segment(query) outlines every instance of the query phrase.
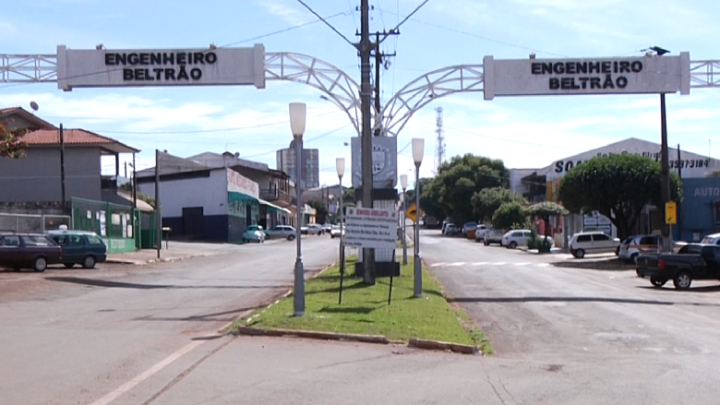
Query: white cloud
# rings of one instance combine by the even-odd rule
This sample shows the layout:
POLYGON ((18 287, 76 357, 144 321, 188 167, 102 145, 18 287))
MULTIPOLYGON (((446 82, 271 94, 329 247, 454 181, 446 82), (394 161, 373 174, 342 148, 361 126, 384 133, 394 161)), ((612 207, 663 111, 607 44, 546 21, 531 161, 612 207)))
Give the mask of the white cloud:
POLYGON ((8 36, 16 34, 17 30, 12 24, 8 23, 4 23, 0 22, 0 35, 8 35, 8 36))
POLYGON ((283 1, 279 0, 263 0, 258 2, 271 14, 281 18, 290 24, 295 25, 299 25, 311 21, 313 16, 309 11, 306 12, 302 11, 295 7, 290 6, 283 1))

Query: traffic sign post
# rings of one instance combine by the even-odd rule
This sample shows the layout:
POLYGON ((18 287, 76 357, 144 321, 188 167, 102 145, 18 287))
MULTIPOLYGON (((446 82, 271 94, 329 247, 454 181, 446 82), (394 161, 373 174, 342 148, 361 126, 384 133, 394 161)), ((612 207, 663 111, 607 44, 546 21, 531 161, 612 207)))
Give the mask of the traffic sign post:
POLYGON ((417 225, 418 221, 418 218, 424 216, 425 214, 424 212, 421 208, 418 214, 418 212, 416 204, 412 204, 407 210, 405 215, 409 218, 417 225))
POLYGON ((676 202, 670 201, 665 204, 665 221, 667 225, 673 225, 677 224, 677 206, 676 202))

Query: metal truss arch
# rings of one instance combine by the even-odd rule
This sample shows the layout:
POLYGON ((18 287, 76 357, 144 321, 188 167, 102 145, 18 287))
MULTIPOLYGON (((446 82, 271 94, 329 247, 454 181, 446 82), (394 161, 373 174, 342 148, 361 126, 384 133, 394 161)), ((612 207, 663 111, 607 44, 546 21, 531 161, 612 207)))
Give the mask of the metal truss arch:
POLYGON ((342 70, 331 64, 307 55, 285 52, 280 53, 266 53, 265 60, 265 72, 266 80, 286 80, 305 84, 315 88, 326 94, 322 97, 332 102, 347 114, 357 133, 360 134, 360 101, 358 97, 360 87, 356 81, 342 70))
POLYGON ((387 136, 397 136, 401 131, 415 112, 436 99, 460 92, 483 92, 484 71, 481 63, 471 65, 459 65, 442 68, 425 74, 410 82, 395 94, 386 104, 382 112, 383 122, 383 133, 387 136))

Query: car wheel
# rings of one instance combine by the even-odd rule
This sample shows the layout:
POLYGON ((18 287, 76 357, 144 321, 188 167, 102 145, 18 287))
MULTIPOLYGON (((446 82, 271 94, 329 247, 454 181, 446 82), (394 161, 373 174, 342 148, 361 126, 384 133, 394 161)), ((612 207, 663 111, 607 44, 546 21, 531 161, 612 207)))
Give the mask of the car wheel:
POLYGON ((95 257, 91 255, 89 255, 84 258, 82 265, 84 269, 91 269, 95 267, 96 261, 95 257))
POLYGON ((33 263, 33 270, 37 272, 43 272, 46 270, 47 266, 47 259, 44 257, 36 257, 33 263))
POLYGON ((293 241, 295 239, 295 235, 288 235, 287 238, 288 241, 293 241))
POLYGON ((69 268, 73 268, 75 264, 76 263, 64 263, 64 266, 69 269, 69 268))
POLYGON ((651 277, 650 281, 653 286, 658 287, 658 288, 663 286, 667 281, 668 280, 658 278, 656 277, 651 277))
POLYGON ((690 288, 692 281, 692 276, 688 271, 682 270, 675 275, 673 279, 673 283, 676 289, 681 290, 686 290, 690 288))
POLYGON ((489 246, 489 241, 487 240, 483 240, 483 242, 485 246, 489 246))
POLYGON ((516 242, 513 241, 509 243, 508 248, 511 249, 516 249, 518 245, 516 242))
POLYGON ((585 255, 585 251, 582 249, 577 249, 574 254, 575 257, 579 259, 585 258, 584 257, 585 255))

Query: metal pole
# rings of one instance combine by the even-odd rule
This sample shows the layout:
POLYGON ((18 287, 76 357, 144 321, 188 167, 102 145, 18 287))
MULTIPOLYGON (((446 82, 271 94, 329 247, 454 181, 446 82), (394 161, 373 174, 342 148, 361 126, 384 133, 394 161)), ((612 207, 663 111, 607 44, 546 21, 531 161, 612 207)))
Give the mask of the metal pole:
MULTIPOLYGON (((678 199, 677 204, 677 226, 678 236, 681 241, 682 239, 682 219, 683 219, 680 199, 678 199)), ((678 177, 682 182, 682 165, 680 143, 677 146, 677 161, 678 177)))
POLYGON ((60 164, 61 186, 61 204, 64 213, 66 206, 66 184, 65 173, 65 149, 64 130, 62 122, 59 127, 60 147, 60 164))
MULTIPOLYGON (((371 98, 372 92, 370 82, 371 69, 370 64, 370 59, 372 48, 369 35, 369 0, 361 0, 361 40, 358 47, 361 60, 361 110, 362 122, 361 139, 362 181, 362 204, 364 208, 373 208, 372 195, 373 184, 372 161, 371 105, 371 98)), ((375 285, 374 249, 363 249, 363 282, 368 285, 375 285)))
POLYGON ((161 152, 156 148, 155 165, 155 194, 156 232, 156 237, 157 257, 159 260, 161 256, 162 230, 162 220, 160 198, 160 168, 159 170, 160 161, 159 157, 161 152))
MULTIPOLYGON (((661 123, 661 190, 662 212, 665 213, 665 204, 670 201, 670 185, 668 156, 667 131, 665 93, 660 93, 661 123)), ((663 223, 662 229, 663 239, 663 252, 671 252, 672 242, 672 235, 670 235, 668 225, 663 223)))
POLYGON ((403 211, 402 218, 402 238, 403 254, 402 265, 408 265, 407 258, 407 254, 406 231, 406 217, 407 203, 406 198, 407 198, 406 194, 406 190, 407 189, 403 188, 403 202, 402 207, 403 211))
POLYGON ((133 208, 137 209, 137 187, 136 166, 135 153, 133 153, 133 161, 132 166, 133 170, 132 179, 132 189, 131 191, 133 204, 133 208))
POLYGON ((342 299, 343 285, 345 269, 344 241, 343 229, 343 210, 342 187, 342 176, 339 176, 340 190, 339 208, 340 212, 339 215, 340 237, 340 242, 339 246, 340 252, 339 258, 340 262, 340 279, 339 300, 338 304, 342 304, 342 299))
POLYGON ((301 248, 301 219, 302 213, 301 209, 302 203, 302 189, 301 185, 302 159, 302 135, 295 135, 296 153, 296 161, 295 180, 297 205, 296 216, 297 223, 296 230, 296 259, 294 271, 294 316, 299 317, 304 316, 305 310, 304 272, 301 248))
MULTIPOLYGON (((420 244, 419 237, 419 214, 415 222, 414 252, 414 297, 419 298, 423 296, 422 285, 422 266, 419 249, 420 244)), ((419 174, 420 164, 416 162, 416 173, 415 192, 417 212, 419 213, 420 209, 420 189, 419 174)))

